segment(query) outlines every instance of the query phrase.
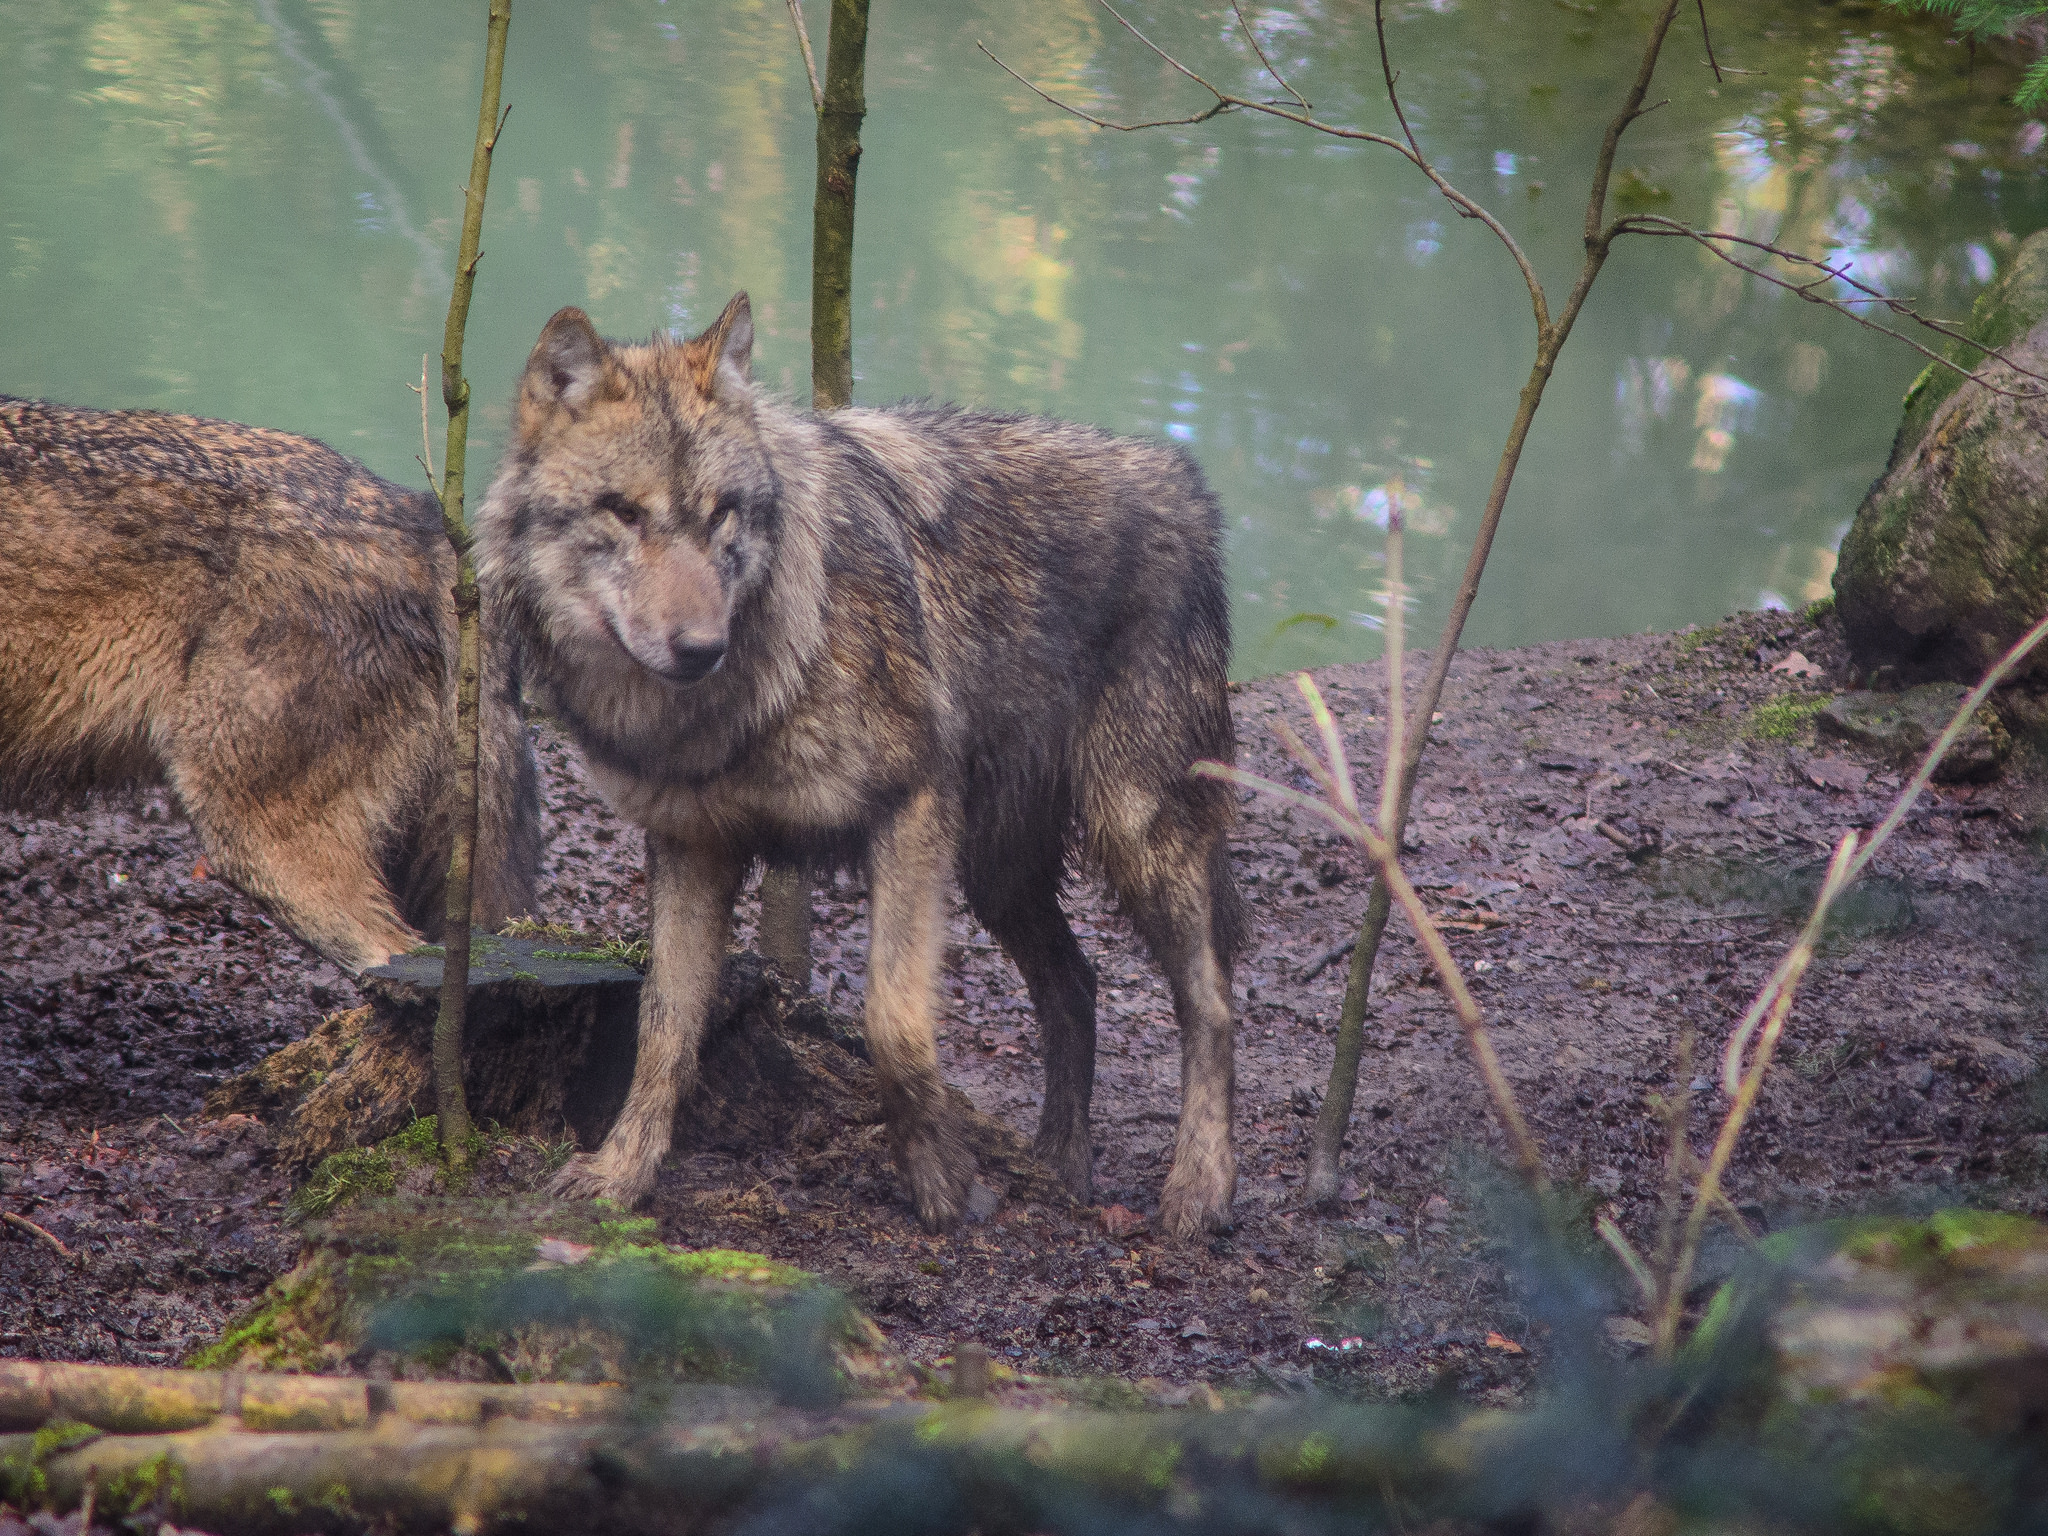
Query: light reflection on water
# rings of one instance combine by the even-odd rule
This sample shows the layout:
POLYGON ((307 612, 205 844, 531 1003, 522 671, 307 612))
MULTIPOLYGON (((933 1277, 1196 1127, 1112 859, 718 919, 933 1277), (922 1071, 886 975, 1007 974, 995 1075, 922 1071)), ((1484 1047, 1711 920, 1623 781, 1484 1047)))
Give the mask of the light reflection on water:
MULTIPOLYGON (((1408 530, 1412 623, 1430 634, 1457 577, 1531 353, 1529 306, 1502 251, 1390 154, 1257 119, 1113 136, 1058 115, 994 70, 976 40, 1064 97, 1108 116, 1177 116, 1202 102, 1087 0, 894 0, 874 18, 855 279, 859 397, 931 395, 1061 414, 1182 441, 1207 469, 1228 509, 1242 672, 1376 653, 1383 526, 1399 505, 1408 530)), ((212 0, 145 8, 108 0, 0 0, 0 389, 105 405, 147 405, 262 422, 320 435, 397 479, 416 478, 418 357, 437 348, 473 115, 482 9, 373 0, 212 0)), ((1843 525, 1881 464, 1918 356, 1670 240, 1621 246, 1566 352, 1529 445, 1469 638, 1489 644, 1677 625, 1770 599, 1796 604, 1824 592, 1843 525)), ((494 175, 469 358, 479 397, 476 480, 494 456, 516 367, 548 312, 577 302, 613 335, 702 326, 737 286, 755 296, 761 378, 794 396, 806 392, 812 122, 782 0, 604 0, 518 11, 506 93, 515 108, 494 175)), ((1715 87, 1693 31, 1675 34, 1655 90, 1671 101, 1630 131, 1616 188, 1626 206, 1786 243, 1953 318, 2048 209, 2042 178, 2048 129, 2001 104, 2015 68, 1861 4, 1713 4, 1716 54, 1747 70, 1715 87)), ((1560 8, 1514 0, 1431 0, 1392 12, 1403 98, 1421 140, 1455 182, 1490 201, 1560 298, 1576 267, 1586 172, 1644 19, 1634 0, 1560 8)), ((1349 0, 1249 8, 1270 56, 1327 118, 1388 132, 1368 9, 1349 0)), ((1132 19, 1231 89, 1272 92, 1224 7, 1156 3, 1132 19)))

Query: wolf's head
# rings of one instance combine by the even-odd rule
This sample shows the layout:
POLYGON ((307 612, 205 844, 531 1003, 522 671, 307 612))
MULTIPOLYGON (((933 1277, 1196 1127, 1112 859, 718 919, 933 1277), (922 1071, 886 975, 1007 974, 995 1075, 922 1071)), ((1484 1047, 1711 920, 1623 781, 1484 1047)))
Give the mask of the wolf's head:
POLYGON ((764 578, 779 525, 778 486, 757 430, 749 368, 753 334, 748 296, 740 292, 707 331, 683 343, 659 335, 648 344, 617 345, 600 338, 581 309, 564 308, 551 318, 530 355, 521 380, 507 459, 480 518, 480 575, 491 586, 514 588, 553 644, 590 658, 611 654, 678 688, 698 682, 723 665, 736 617, 764 578))

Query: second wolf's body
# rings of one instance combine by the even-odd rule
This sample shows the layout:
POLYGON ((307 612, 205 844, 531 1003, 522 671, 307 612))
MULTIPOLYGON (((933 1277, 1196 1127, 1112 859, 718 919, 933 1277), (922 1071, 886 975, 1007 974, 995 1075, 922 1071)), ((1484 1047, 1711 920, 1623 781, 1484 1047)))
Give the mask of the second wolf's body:
MULTIPOLYGON (((388 483, 317 441, 278 431, 151 411, 103 411, 0 396, 0 803, 49 804, 140 782, 167 781, 195 825, 212 868, 265 905, 300 938, 352 971, 381 962, 441 928, 448 846, 455 563, 433 497, 388 483)), ((536 777, 507 652, 494 646, 486 665, 474 910, 489 925, 529 909, 540 851, 536 777)))
POLYGON ((1229 1140, 1233 1077, 1229 976, 1240 920, 1225 847, 1235 795, 1191 766, 1234 755, 1224 676, 1229 640, 1217 507, 1190 461, 1175 450, 1067 423, 925 405, 802 415, 756 393, 746 375, 751 328, 742 295, 704 338, 632 348, 602 342, 576 310, 555 317, 528 364, 506 461, 479 517, 479 575, 524 638, 530 681, 544 706, 569 727, 613 806, 649 830, 653 955, 633 1091, 603 1149, 565 1169, 564 1187, 634 1201, 649 1188, 689 1074, 740 882, 752 861, 867 864, 872 902, 867 1024, 896 1154, 923 1220, 941 1227, 959 1217, 973 1167, 945 1108, 932 1026, 946 878, 957 871, 971 909, 1022 969, 1040 1022, 1048 1078, 1038 1150, 1079 1193, 1089 1188, 1095 980, 1059 906, 1063 869, 1076 846, 1102 870, 1168 975, 1182 1028, 1184 1104, 1164 1222, 1180 1233, 1226 1222, 1236 1176, 1229 1140))

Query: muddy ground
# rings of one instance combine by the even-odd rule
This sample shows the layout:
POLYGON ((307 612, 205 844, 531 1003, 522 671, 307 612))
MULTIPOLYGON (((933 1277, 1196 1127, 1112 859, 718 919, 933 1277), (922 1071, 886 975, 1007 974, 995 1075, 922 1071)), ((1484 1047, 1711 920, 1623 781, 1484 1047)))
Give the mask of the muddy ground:
MULTIPOLYGON (((1512 1399, 1542 1351, 1483 1195, 1502 1148, 1449 1008, 1398 922, 1378 967, 1343 1208, 1325 1214, 1295 1208, 1307 1136, 1328 1066, 1346 966, 1331 953, 1356 923, 1367 889, 1361 858, 1303 815, 1248 799, 1234 860, 1257 930, 1240 968, 1238 1225, 1227 1237, 1179 1244, 1124 1225, 1155 1210, 1177 1106, 1178 1058, 1165 986, 1091 882, 1073 888, 1075 926, 1101 968, 1101 1050, 1095 1106, 1099 1208, 1020 1202, 948 1239, 918 1230, 873 1132, 854 1156, 774 1150, 670 1159, 651 1208, 670 1242, 755 1248, 843 1283, 910 1357, 930 1361, 970 1337, 1020 1369, 1271 1386, 1317 1371, 1379 1394, 1449 1383, 1482 1399, 1512 1399), (1305 1347, 1311 1336, 1362 1341, 1342 1356, 1305 1347)), ((1409 835, 1409 873, 1441 911, 1552 1169, 1643 1241, 1654 1227, 1661 1146, 1657 1096, 1684 1092, 1699 1148, 1725 1106, 1710 1057, 1789 938, 1833 839, 1881 818, 1901 775, 1813 737, 1802 702, 1846 683, 1838 636, 1782 614, 1748 614, 1708 631, 1467 653, 1454 667, 1409 835), (1675 1078, 1675 1040, 1687 1024, 1699 1032, 1700 1064, 1675 1078), (1770 668, 1795 647, 1830 674, 1800 681, 1770 668)), ((58 818, 0 820, 0 1210, 43 1230, 0 1222, 0 1356, 171 1364, 206 1341, 294 1259, 299 1244, 265 1126, 199 1117, 207 1090, 356 1000, 354 987, 200 867, 195 838, 160 791, 58 818)), ((1831 1211, 1966 1199, 2040 1213, 2048 1204, 2041 775, 2023 754, 1999 783, 1932 794, 1881 857, 1817 961, 1730 1181, 1738 1207, 1760 1229, 1831 1211)), ((948 1079, 1028 1137, 1042 1087, 1031 1014, 1015 969, 956 911, 941 1052, 948 1079)), ((562 741, 538 726, 551 826, 542 917, 629 937, 643 928, 640 835, 609 816, 562 741)), ((857 1012, 866 939, 859 887, 844 876, 820 895, 817 990, 834 1010, 857 1012)), ((1320 674, 1361 768, 1377 773, 1385 691, 1377 665, 1320 674)), ((1245 759, 1293 783, 1272 723, 1302 717, 1291 681, 1269 678, 1235 694, 1245 759)))

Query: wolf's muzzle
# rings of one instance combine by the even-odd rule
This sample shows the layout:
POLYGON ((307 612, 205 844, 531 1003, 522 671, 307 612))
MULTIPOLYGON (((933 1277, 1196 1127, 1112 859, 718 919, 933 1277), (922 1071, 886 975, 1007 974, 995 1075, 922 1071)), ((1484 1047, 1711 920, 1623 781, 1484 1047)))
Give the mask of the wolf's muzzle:
POLYGON ((699 681, 713 672, 721 665, 727 648, 723 642, 708 644, 670 644, 671 666, 662 669, 662 674, 668 681, 678 684, 689 684, 699 681))

